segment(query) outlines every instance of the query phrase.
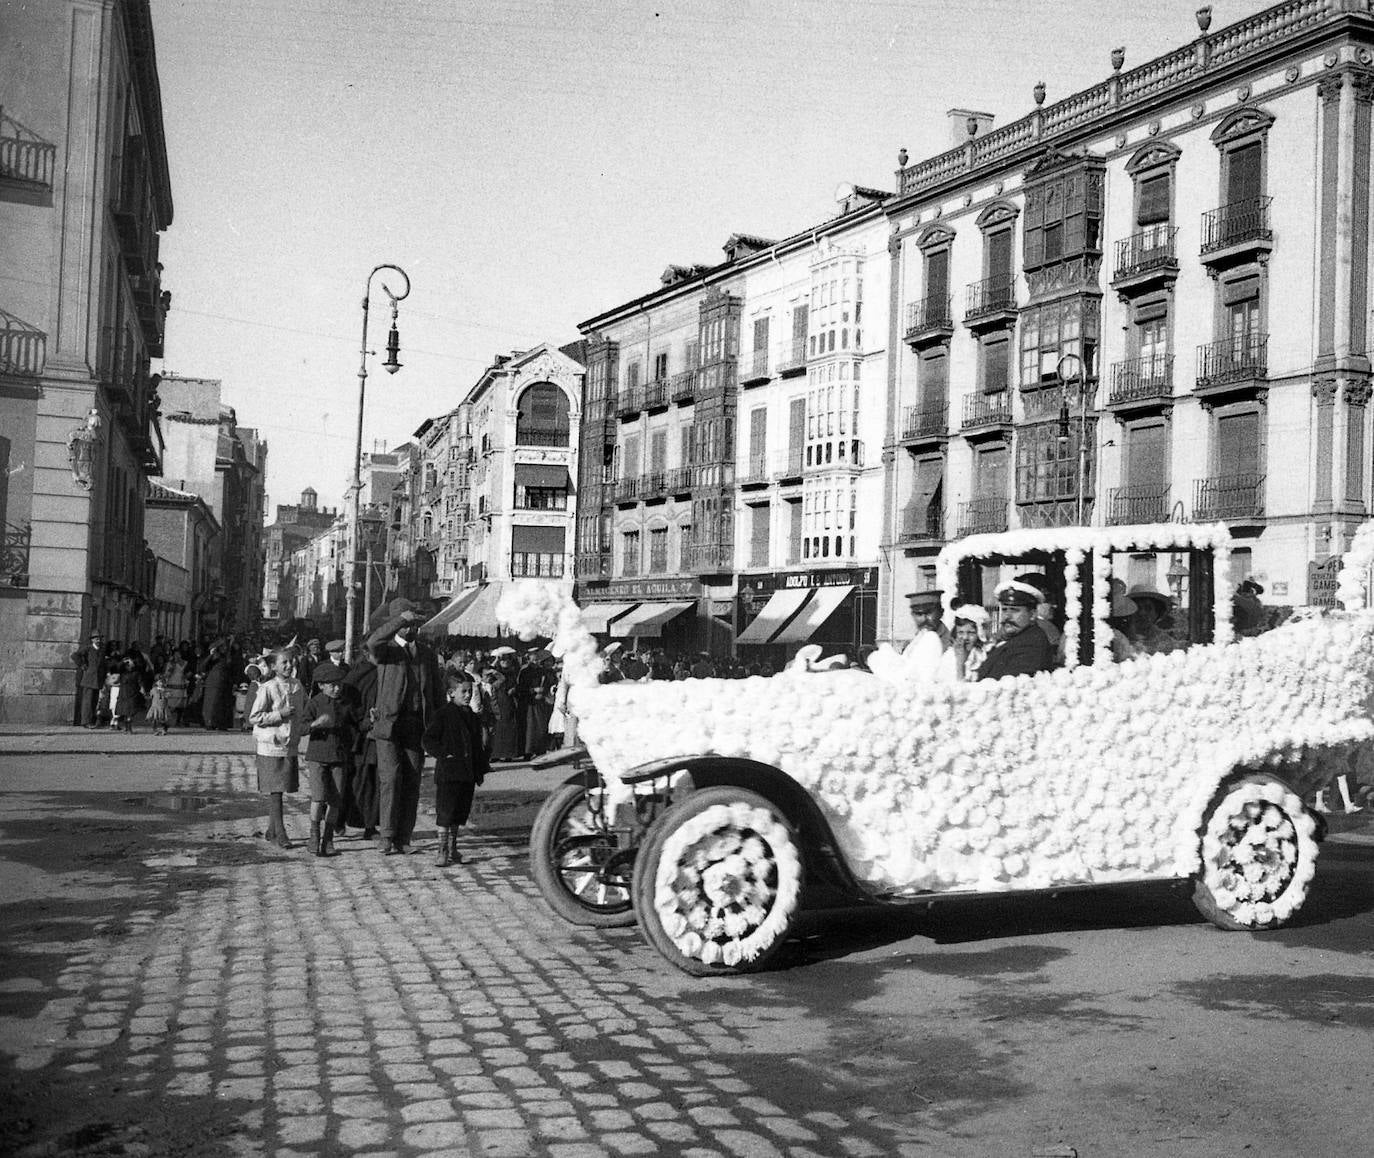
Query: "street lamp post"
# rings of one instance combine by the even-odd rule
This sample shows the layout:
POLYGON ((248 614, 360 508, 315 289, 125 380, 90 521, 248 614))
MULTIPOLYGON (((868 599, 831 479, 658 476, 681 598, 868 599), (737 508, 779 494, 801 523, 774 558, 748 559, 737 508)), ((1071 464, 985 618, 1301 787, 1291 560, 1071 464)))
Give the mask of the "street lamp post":
POLYGON ((1082 360, 1077 354, 1065 354, 1056 365, 1056 374, 1060 382, 1061 402, 1058 423, 1058 437, 1062 446, 1068 442, 1070 416, 1068 407, 1067 388, 1071 381, 1076 388, 1079 411, 1079 431, 1076 515, 1076 525, 1085 525, 1085 491, 1087 476, 1087 452, 1086 429, 1088 385, 1084 377, 1082 360))
POLYGON ((352 502, 348 567, 348 583, 346 589, 346 619, 345 654, 349 662, 356 660, 357 612, 357 577, 361 483, 361 467, 365 390, 367 375, 369 308, 373 278, 381 271, 393 271, 404 282, 402 291, 396 294, 387 286, 385 274, 380 286, 391 302, 391 327, 388 335, 386 359, 383 364, 388 373, 394 374, 399 368, 399 337, 396 324, 398 302, 406 298, 411 290, 408 275, 398 265, 382 264, 373 268, 367 279, 362 307, 362 333, 360 357, 357 431, 352 488, 352 502))

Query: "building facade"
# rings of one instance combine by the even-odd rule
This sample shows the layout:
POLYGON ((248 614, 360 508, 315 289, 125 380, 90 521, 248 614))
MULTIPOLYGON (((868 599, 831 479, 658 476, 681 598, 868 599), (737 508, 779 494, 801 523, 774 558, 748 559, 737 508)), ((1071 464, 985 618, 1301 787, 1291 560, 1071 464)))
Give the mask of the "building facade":
POLYGON ((145 514, 145 531, 157 561, 157 594, 151 608, 155 621, 144 637, 146 641, 159 634, 170 636, 175 642, 203 640, 216 632, 219 620, 218 592, 221 572, 219 550, 222 532, 217 518, 199 494, 150 481, 145 514))
POLYGON ((96 4, 59 0, 41 5, 8 5, 0 49, 0 400, 0 721, 61 724, 74 718, 75 652, 91 629, 126 641, 148 630, 148 608, 156 596, 156 573, 143 531, 149 477, 159 474, 162 443, 152 359, 161 358, 169 294, 162 289, 157 240, 174 215, 149 0, 96 4))
POLYGON ((719 266, 669 267, 657 292, 583 323, 588 342, 588 388, 582 435, 577 595, 594 630, 612 637, 656 639, 668 652, 740 653, 759 663, 781 664, 805 642, 818 641, 855 651, 875 636, 887 383, 888 221, 882 191, 842 185, 833 217, 782 242, 734 234, 719 266))
POLYGON ((584 369, 580 342, 560 348, 549 345, 497 357, 465 395, 461 408, 442 421, 446 428, 422 454, 426 461, 421 519, 429 515, 431 534, 441 513, 436 544, 445 567, 456 567, 462 558, 463 582, 425 628, 467 638, 492 639, 501 634, 494 612, 504 586, 513 580, 534 580, 571 586, 578 463, 578 432, 582 415, 584 369), (452 481, 439 484, 441 464, 452 481), (453 544, 452 563, 444 552, 453 544), (442 446, 444 462, 435 458, 442 446))
POLYGON ((215 594, 216 612, 210 619, 213 634, 244 633, 258 630, 263 588, 263 516, 267 445, 252 428, 239 426, 234 408, 223 403, 220 380, 166 375, 160 381, 165 439, 163 485, 200 495, 214 515, 221 529, 218 552, 219 580, 215 594))
POLYGON ((894 566, 883 573, 878 636, 897 639, 909 631, 900 594, 934 583, 933 556, 948 539, 981 531, 1082 522, 1104 525, 1176 519, 1227 523, 1236 540, 1231 585, 1252 574, 1280 605, 1320 601, 1308 578, 1370 512, 1370 364, 1368 359, 1371 103, 1374 99, 1374 20, 1364 0, 1289 0, 1223 29, 1210 30, 1210 9, 1200 9, 1196 39, 1131 71, 1115 52, 1108 81, 1047 106, 1042 85, 1027 116, 989 131, 986 115, 966 115, 961 145, 898 171, 898 194, 885 207, 892 229, 891 416, 884 544, 894 566))
POLYGON ((338 514, 338 510, 318 507, 318 493, 308 486, 302 493, 298 504, 278 504, 275 508, 275 519, 263 532, 263 571, 262 618, 266 624, 280 624, 293 618, 295 613, 295 574, 292 567, 292 559, 295 551, 306 544, 316 534, 331 527, 338 514))

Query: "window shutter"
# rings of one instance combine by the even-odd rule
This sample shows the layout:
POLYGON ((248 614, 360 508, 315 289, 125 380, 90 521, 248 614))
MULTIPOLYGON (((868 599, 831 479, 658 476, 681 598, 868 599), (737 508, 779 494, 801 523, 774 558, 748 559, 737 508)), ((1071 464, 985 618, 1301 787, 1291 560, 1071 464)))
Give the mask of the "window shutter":
POLYGON ((1224 282, 1222 294, 1223 304, 1230 306, 1241 302, 1258 299, 1260 286, 1258 274, 1224 282))
POLYGON ((792 335, 794 339, 805 339, 808 332, 809 309, 806 305, 794 307, 792 314, 792 335))
POLYGON ((1007 448, 1001 447, 980 452, 976 461, 976 496, 981 499, 1002 499, 1006 497, 1007 470, 1007 448))
POLYGON ((988 394, 1005 392, 1009 386, 1010 343, 1006 337, 987 342, 984 346, 984 370, 983 393, 988 394))
POLYGON ((622 472, 624 477, 628 478, 636 476, 639 472, 640 462, 640 442, 639 435, 628 437, 624 445, 624 452, 622 462, 622 472))
POLYGON ((1128 438, 1128 485, 1138 487, 1162 487, 1167 483, 1166 460, 1168 442, 1166 426, 1161 422, 1130 428, 1128 438))
POLYGON ((1138 186, 1138 201, 1137 224, 1144 225, 1167 223, 1170 219, 1170 174, 1164 173, 1142 179, 1138 186))
POLYGON ((1006 286, 1012 282, 1012 231, 1006 228, 988 236, 987 243, 987 276, 994 286, 1006 286))
POLYGON ((942 405, 948 398, 948 356, 942 348, 925 352, 919 363, 919 382, 922 399, 927 406, 942 405))
POLYGON ((1225 476, 1253 475, 1258 473, 1258 412, 1251 411, 1219 418, 1217 424, 1218 474, 1225 476))
POLYGON ((766 454, 766 430, 767 410, 763 407, 759 407, 752 410, 750 414, 750 437, 749 452, 751 464, 761 462, 766 454))
POLYGON ((1163 318, 1167 315, 1167 302, 1162 299, 1157 301, 1141 303, 1135 310, 1135 322, 1139 324, 1163 318))
POLYGON ((667 430, 654 431, 651 436, 650 453, 651 464, 650 468, 652 472, 661 472, 666 470, 667 448, 667 430))
POLYGON ((771 510, 769 505, 750 506, 751 519, 750 536, 750 566, 767 566, 769 561, 770 516, 771 510))
POLYGON ((1231 204, 1252 200, 1261 196, 1262 190, 1261 172, 1262 146, 1256 141, 1230 151, 1227 157, 1227 203, 1231 204))
POLYGON ((949 292, 948 272, 949 268, 949 250, 943 249, 926 256, 926 297, 931 298, 944 298, 949 292))
POLYGON ((770 322, 770 317, 764 317, 755 320, 753 324, 753 350, 758 351, 765 351, 768 345, 770 322))
POLYGON ((806 400, 803 396, 791 400, 789 407, 789 436, 788 440, 789 458, 800 456, 805 443, 806 419, 806 400))

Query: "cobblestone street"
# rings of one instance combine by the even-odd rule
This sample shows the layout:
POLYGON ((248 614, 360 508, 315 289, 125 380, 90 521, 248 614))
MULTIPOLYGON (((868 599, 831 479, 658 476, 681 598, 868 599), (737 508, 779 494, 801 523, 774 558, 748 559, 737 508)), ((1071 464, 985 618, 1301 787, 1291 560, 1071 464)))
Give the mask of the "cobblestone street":
MULTIPOLYGON (((483 791, 459 868, 432 868, 432 819, 422 808, 415 855, 390 858, 353 836, 327 861, 265 845, 250 756, 232 752, 37 757, 58 779, 89 767, 104 792, 36 790, 34 769, 1 756, 0 865, 9 896, 0 1017, 8 1100, 0 1149, 18 1154, 331 1154, 812 1156, 1053 1154, 1350 1155, 1365 1135, 1374 1005, 1369 846, 1331 847, 1311 924, 1267 938, 1221 934, 1199 923, 1169 889, 1003 908, 974 904, 951 915, 814 918, 779 970, 748 978, 693 980, 666 967, 633 930, 573 930, 544 907, 526 871, 531 773, 502 771, 483 791)), ((308 823, 299 797, 288 817, 298 839, 308 823)))

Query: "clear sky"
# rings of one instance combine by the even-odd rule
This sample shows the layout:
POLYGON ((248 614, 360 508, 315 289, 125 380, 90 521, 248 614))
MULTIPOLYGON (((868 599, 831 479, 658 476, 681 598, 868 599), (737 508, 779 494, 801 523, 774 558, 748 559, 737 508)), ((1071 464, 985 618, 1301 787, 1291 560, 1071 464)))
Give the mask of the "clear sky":
MULTIPOLYGON (((1031 110, 1033 84, 1044 79, 1050 103, 1110 75, 1109 50, 1124 44, 1127 69, 1197 36, 1192 0, 491 0, 151 0, 176 217, 162 244, 163 286, 173 292, 163 370, 224 380, 225 399, 269 440, 269 502, 291 502, 309 484, 327 506, 341 502, 352 471, 363 285, 371 267, 389 261, 408 271, 414 289, 400 309, 403 369, 392 378, 380 369, 389 312, 381 289, 374 292, 364 449, 400 444, 425 418, 451 409, 496 353, 577 339, 576 323, 654 288, 667 263, 717 262, 731 232, 782 238, 830 216, 840 181, 892 189, 899 147, 917 160, 949 147, 949 107, 989 110, 1000 125, 1031 110)), ((1218 0, 1213 30, 1262 9, 1258 0, 1218 0)))

